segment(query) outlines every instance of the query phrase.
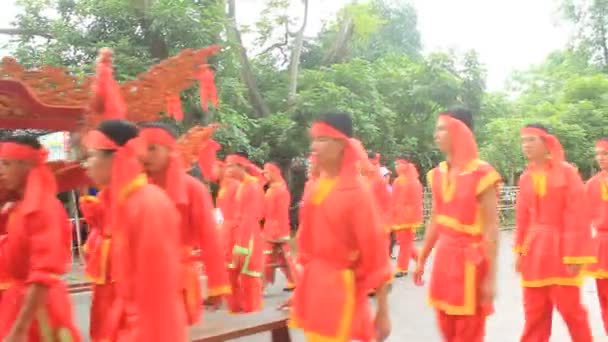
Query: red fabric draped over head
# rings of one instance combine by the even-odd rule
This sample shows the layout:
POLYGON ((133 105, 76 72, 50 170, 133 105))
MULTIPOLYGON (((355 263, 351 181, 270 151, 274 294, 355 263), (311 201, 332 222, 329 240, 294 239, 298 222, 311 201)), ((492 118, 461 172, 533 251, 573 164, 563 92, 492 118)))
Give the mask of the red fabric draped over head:
POLYGON ((110 194, 112 218, 115 220, 114 224, 121 223, 119 215, 118 207, 128 194, 133 183, 137 181, 139 176, 145 184, 145 178, 138 156, 143 155, 146 148, 145 141, 139 137, 134 138, 128 141, 125 145, 121 146, 116 143, 108 137, 103 132, 96 130, 92 130, 86 136, 84 140, 85 146, 90 149, 105 150, 110 150, 114 151, 110 183, 106 190, 110 194))
POLYGON ((451 163, 459 168, 463 168, 471 161, 478 158, 479 156, 477 144, 472 131, 465 123, 451 116, 450 112, 447 112, 439 114, 439 118, 447 122, 447 129, 449 133, 450 139, 454 144, 452 146, 456 146, 455 142, 457 142, 457 147, 454 147, 452 151, 452 158, 451 163))
POLYGON ((222 162, 216 160, 216 156, 217 152, 221 148, 220 144, 213 140, 214 139, 210 139, 199 149, 198 156, 198 165, 200 169, 203 176, 207 179, 213 180, 214 176, 212 171, 214 166, 217 162, 222 162))
POLYGON ((264 169, 267 173, 268 172, 274 176, 277 181, 281 182, 285 182, 280 169, 276 164, 269 162, 264 165, 264 169))
MULTIPOLYGON (((566 181, 564 168, 562 167, 565 160, 564 152, 562 146, 557 137, 540 128, 534 127, 525 127, 521 129, 521 135, 531 135, 540 137, 544 142, 549 152, 550 157, 548 160, 551 175, 549 178, 552 183, 556 186, 562 186, 566 181)), ((538 167, 529 162, 528 168, 538 167)))
POLYGON ((415 164, 414 164, 403 159, 397 159, 395 162, 396 165, 401 165, 405 166, 406 170, 406 176, 409 178, 413 179, 417 179, 419 178, 419 174, 415 164))
POLYGON ((565 159, 564 152, 562 146, 557 137, 540 128, 534 127, 525 127, 521 129, 521 135, 531 135, 538 136, 542 138, 549 152, 551 158, 551 162, 556 164, 563 162, 565 159))
POLYGON ((49 152, 45 148, 36 149, 28 145, 15 142, 3 142, 0 146, 0 159, 21 160, 30 162, 34 165, 28 173, 22 203, 22 207, 25 214, 33 213, 39 210, 44 206, 48 205, 49 201, 55 198, 57 187, 55 177, 45 163, 49 152))
POLYGON ((602 139, 601 139, 596 142, 596 148, 606 150, 608 150, 608 140, 602 139))
POLYGON ((368 161, 368 156, 363 146, 360 141, 347 135, 325 122, 318 121, 313 124, 310 132, 312 137, 327 137, 344 140, 347 143, 344 152, 341 168, 341 176, 350 177, 358 177, 359 171, 357 167, 359 162, 368 161))
POLYGON ((265 177, 264 179, 263 173, 255 164, 248 159, 240 155, 236 154, 231 154, 226 157, 225 162, 227 164, 236 164, 241 166, 245 168, 248 173, 252 176, 258 179, 263 183, 265 182, 265 177))
POLYGON ((113 54, 112 49, 104 48, 99 51, 99 56, 97 61, 96 78, 95 82, 93 86, 94 90, 95 110, 103 114, 103 119, 122 119, 126 117, 126 106, 122 97, 120 88, 113 76, 112 60, 113 54))
POLYGON ((186 172, 185 167, 184 169, 179 153, 175 150, 176 140, 166 129, 159 127, 145 127, 140 127, 140 137, 147 144, 152 144, 164 146, 170 149, 171 151, 169 163, 163 177, 165 191, 174 202, 182 204, 187 202, 187 195, 182 180, 183 179, 182 174, 186 172))

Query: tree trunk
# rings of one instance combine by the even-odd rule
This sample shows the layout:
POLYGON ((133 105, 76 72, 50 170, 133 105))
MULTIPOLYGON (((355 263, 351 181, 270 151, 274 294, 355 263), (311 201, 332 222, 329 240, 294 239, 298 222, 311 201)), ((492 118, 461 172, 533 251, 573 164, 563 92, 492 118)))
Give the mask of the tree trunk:
POLYGON ((304 37, 304 33, 307 23, 308 18, 309 2, 308 0, 302 0, 304 7, 304 15, 302 24, 299 30, 296 34, 292 49, 289 68, 289 74, 288 93, 287 100, 288 112, 293 112, 296 107, 296 100, 298 79, 299 73, 300 57, 301 55, 304 37))
POLYGON ((248 95, 256 117, 263 117, 268 116, 270 112, 260 92, 248 58, 246 50, 243 45, 241 35, 236 22, 236 7, 235 0, 227 0, 228 4, 228 31, 236 43, 238 51, 238 55, 241 66, 240 71, 242 80, 245 84, 248 90, 248 95))
MULTIPOLYGON (((340 26, 339 30, 333 43, 331 47, 327 53, 324 57, 322 63, 326 65, 342 62, 346 57, 348 53, 348 45, 354 33, 354 23, 349 12, 345 10, 340 26)), ((350 4, 353 5, 359 2, 356 0, 352 0, 350 4)))

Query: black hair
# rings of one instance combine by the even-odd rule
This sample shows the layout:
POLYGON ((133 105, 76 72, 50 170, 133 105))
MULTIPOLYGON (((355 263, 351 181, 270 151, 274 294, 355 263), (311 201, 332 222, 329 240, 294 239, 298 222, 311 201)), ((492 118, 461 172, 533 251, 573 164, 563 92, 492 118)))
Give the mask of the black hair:
POLYGON ((233 154, 237 156, 239 156, 246 159, 249 159, 249 154, 245 151, 239 151, 241 150, 234 152, 233 154))
POLYGON ((161 122, 144 122, 146 123, 141 123, 137 126, 141 129, 150 128, 157 128, 165 130, 168 133, 174 138, 177 139, 178 135, 177 130, 174 126, 167 123, 161 122))
POLYGON ((343 112, 329 112, 321 115, 317 121, 324 123, 330 126, 339 131, 345 135, 349 138, 353 136, 353 124, 351 115, 347 113, 343 112))
POLYGON ((539 129, 543 131, 548 134, 551 134, 550 130, 544 125, 539 123, 529 123, 531 124, 527 124, 523 127, 530 128, 534 128, 539 129))
POLYGON ((137 127, 133 124, 127 121, 123 120, 109 120, 101 122, 96 129, 105 135, 111 140, 120 146, 124 145, 130 140, 137 137, 139 132, 137 127))
POLYGON ((462 122, 472 131, 474 128, 472 112, 469 110, 463 107, 453 107, 446 111, 445 113, 451 117, 458 120, 462 122))
POLYGON ((375 159, 376 157, 376 153, 370 150, 368 151, 367 152, 368 159, 375 159))
POLYGON ((35 136, 29 135, 13 135, 3 140, 3 142, 20 144, 21 145, 25 145, 37 150, 41 149, 43 147, 42 146, 35 136))
POLYGON ((601 141, 608 141, 608 137, 602 137, 597 140, 601 141))

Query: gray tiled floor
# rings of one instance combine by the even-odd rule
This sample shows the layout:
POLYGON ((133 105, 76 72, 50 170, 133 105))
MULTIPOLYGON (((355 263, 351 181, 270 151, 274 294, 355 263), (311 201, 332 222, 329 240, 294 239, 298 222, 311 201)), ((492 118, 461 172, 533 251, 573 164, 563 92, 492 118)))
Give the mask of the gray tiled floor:
MULTIPOLYGON (((396 279, 390 298, 393 332, 388 341, 395 342, 400 341, 425 342, 440 341, 435 324, 433 312, 426 304, 426 289, 417 287, 413 285, 410 278, 396 279)), ((521 292, 518 279, 512 268, 513 262, 509 247, 511 243, 511 232, 503 232, 501 238, 501 246, 499 264, 499 291, 496 303, 496 313, 488 320, 486 341, 493 342, 516 342, 523 326, 523 315, 521 301, 521 292)), ((592 327, 597 341, 608 341, 603 331, 595 291, 594 283, 588 282, 583 288, 584 299, 588 306, 590 313, 592 327)), ((88 328, 88 315, 89 299, 87 294, 74 295, 75 310, 77 314, 79 325, 85 333, 88 328)), ((280 282, 275 286, 269 289, 265 304, 265 310, 271 310, 287 296, 280 290, 284 282, 280 282)), ((570 341, 567 329, 558 314, 554 314, 554 318, 552 342, 566 342, 570 341)), ((239 339, 238 342, 261 342, 270 341, 269 334, 262 334, 255 336, 239 339)), ((222 319, 227 313, 221 312, 206 314, 207 319, 222 319)), ((302 335, 297 331, 292 331, 292 337, 294 341, 303 341, 302 335)))

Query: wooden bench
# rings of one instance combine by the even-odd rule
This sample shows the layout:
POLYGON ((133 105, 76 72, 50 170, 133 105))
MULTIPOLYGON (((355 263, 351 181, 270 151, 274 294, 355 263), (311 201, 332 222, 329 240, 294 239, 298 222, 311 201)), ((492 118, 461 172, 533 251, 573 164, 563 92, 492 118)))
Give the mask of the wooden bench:
POLYGON ((202 323, 191 328, 190 335, 191 342, 221 342, 265 332, 271 332, 271 342, 291 342, 289 331, 287 326, 288 316, 288 311, 282 311, 274 308, 270 308, 258 313, 233 315, 226 317, 224 314, 219 317, 209 317, 212 315, 207 315, 202 323))

